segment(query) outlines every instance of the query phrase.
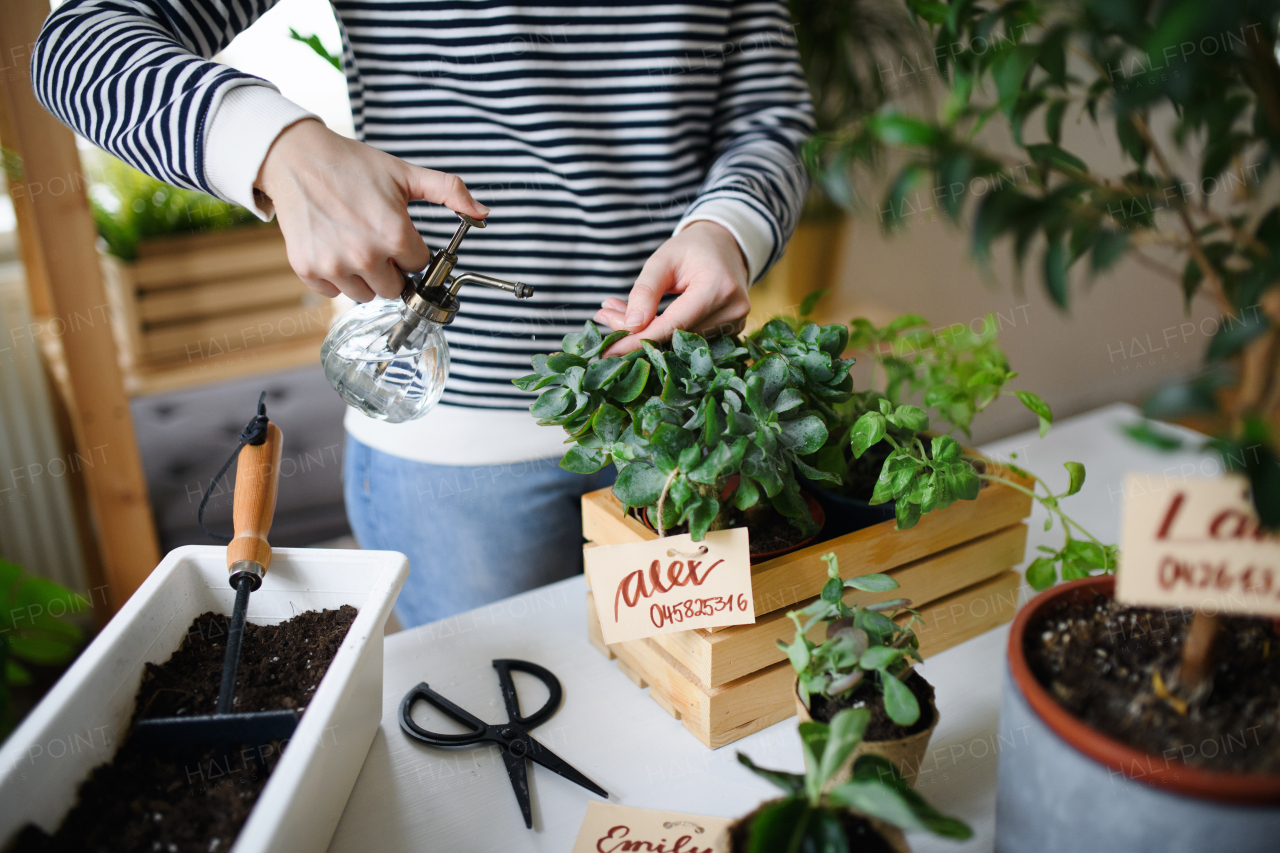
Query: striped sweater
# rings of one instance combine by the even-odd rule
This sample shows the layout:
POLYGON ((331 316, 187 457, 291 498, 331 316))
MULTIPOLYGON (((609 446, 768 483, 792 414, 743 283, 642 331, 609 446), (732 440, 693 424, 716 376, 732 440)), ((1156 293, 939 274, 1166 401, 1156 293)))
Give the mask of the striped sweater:
MULTIPOLYGON (((421 421, 389 426, 349 411, 346 427, 358 439, 397 456, 440 464, 497 464, 559 454, 561 431, 536 427, 526 410, 531 398, 509 381, 528 372, 532 354, 558 351, 560 338, 592 317, 606 297, 626 298, 645 260, 665 239, 691 221, 710 220, 729 228, 742 248, 753 282, 777 259, 794 227, 808 185, 796 152, 811 128, 811 109, 784 0, 511 4, 497 0, 333 0, 343 42, 343 62, 358 139, 417 165, 457 174, 492 211, 489 229, 471 234, 460 250, 459 269, 527 282, 538 292, 529 302, 475 288, 464 292, 463 309, 447 332, 453 363, 441 406, 421 421)), ((268 82, 208 60, 273 5, 274 0, 69 0, 49 16, 32 55, 36 97, 61 120, 106 150, 157 178, 243 204, 269 218, 254 202, 252 183, 275 135, 309 113, 282 97, 268 82)), ((453 233, 457 217, 441 207, 415 202, 409 211, 425 241, 438 248, 453 233)))

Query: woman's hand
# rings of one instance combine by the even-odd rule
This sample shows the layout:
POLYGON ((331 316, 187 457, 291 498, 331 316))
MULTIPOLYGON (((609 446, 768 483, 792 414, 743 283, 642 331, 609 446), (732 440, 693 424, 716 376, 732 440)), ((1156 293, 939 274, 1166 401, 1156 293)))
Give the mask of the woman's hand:
POLYGON ((695 332, 708 337, 740 331, 750 310, 746 263, 736 240, 726 228, 710 221, 695 221, 662 245, 647 261, 630 293, 628 303, 614 297, 605 301, 594 320, 616 330, 626 330, 636 333, 620 341, 609 350, 608 355, 620 355, 639 348, 641 339, 668 341, 676 329, 695 332), (661 315, 657 315, 658 302, 667 291, 680 294, 661 315))
POLYGON ((409 201, 422 200, 439 203, 478 219, 486 217, 488 209, 474 200, 462 180, 456 176, 415 166, 377 149, 332 132, 319 121, 308 119, 286 128, 276 139, 263 162, 256 185, 273 203, 286 244, 289 264, 310 289, 329 298, 341 293, 360 303, 378 296, 395 299, 405 287, 400 271, 418 271, 428 264, 431 254, 410 220, 407 209, 409 201))

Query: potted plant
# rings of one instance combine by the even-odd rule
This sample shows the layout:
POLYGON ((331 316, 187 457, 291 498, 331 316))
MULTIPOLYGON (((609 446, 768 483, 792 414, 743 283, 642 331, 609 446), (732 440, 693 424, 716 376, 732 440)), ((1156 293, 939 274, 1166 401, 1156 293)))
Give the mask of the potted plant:
POLYGON ((788 339, 719 337, 710 341, 679 329, 666 349, 643 340, 642 348, 620 357, 602 355, 624 332, 603 336, 589 321, 582 332, 565 336, 562 352, 533 358, 534 373, 514 381, 523 390, 541 392, 530 408, 541 424, 563 427, 572 443, 560 467, 579 473, 592 473, 613 462, 619 470, 613 493, 627 508, 641 511, 649 526, 662 533, 685 528, 696 542, 709 531, 745 525, 752 531, 752 554, 773 556, 802 546, 816 535, 821 523, 800 491, 797 472, 819 480, 835 479, 805 462, 828 438, 824 412, 850 395, 850 363, 841 357, 847 342, 847 328, 810 324, 788 339))
POLYGON ((1005 391, 1005 384, 1016 377, 997 342, 995 318, 988 316, 980 334, 966 326, 935 328, 922 316, 906 313, 880 328, 865 318, 852 319, 850 347, 871 356, 876 386, 854 394, 835 409, 827 442, 812 459, 814 466, 838 478, 836 484, 814 484, 812 488, 837 535, 896 517, 898 530, 913 527, 922 514, 949 506, 955 500, 976 498, 985 461, 965 453, 949 434, 959 431, 968 436, 973 419, 1002 394, 1014 396, 1040 419, 1042 436, 1052 423, 1052 411, 1044 400, 1030 391, 1005 391), (930 410, 945 427, 940 433, 930 431, 930 410))
POLYGON ((1136 851, 1228 850, 1255 853, 1274 850, 1280 831, 1280 741, 1274 713, 1280 698, 1280 663, 1273 651, 1280 643, 1272 620, 1225 616, 1214 694, 1202 702, 1187 702, 1174 689, 1177 662, 1192 618, 1189 612, 1124 607, 1113 601, 1114 577, 1101 575, 1062 584, 1032 600, 1015 618, 1008 644, 1009 669, 1001 707, 1000 730, 1024 731, 1026 739, 999 754, 995 849, 1001 851, 1040 850, 1052 853, 1090 849, 1122 849, 1136 851))
POLYGON ((851 764, 862 754, 877 754, 891 763, 902 777, 915 777, 939 720, 932 687, 912 666, 919 661, 919 642, 910 624, 919 617, 910 611, 911 601, 899 597, 860 607, 847 605, 842 599, 847 588, 867 592, 885 592, 898 589, 898 583, 888 575, 873 573, 842 580, 835 554, 826 554, 830 574, 819 598, 804 609, 787 613, 797 629, 791 644, 780 643, 796 672, 795 691, 798 715, 803 722, 813 719, 827 724, 846 708, 865 708, 871 717, 858 748, 832 778, 847 778, 851 764), (826 637, 817 644, 807 636, 820 626, 826 637), (906 617, 906 625, 895 620, 906 617))
POLYGON ((866 709, 844 709, 834 716, 830 724, 813 721, 802 722, 799 727, 806 772, 802 775, 760 768, 740 752, 738 760, 755 773, 781 788, 785 796, 765 803, 729 828, 730 850, 736 853, 774 853, 778 851, 806 851, 828 853, 855 850, 867 853, 910 853, 901 830, 919 831, 957 840, 971 838, 972 832, 963 821, 939 813, 904 781, 890 762, 878 755, 864 754, 854 759, 849 778, 834 785, 836 773, 855 753, 872 716, 866 709))
MULTIPOLYGON (((382 629, 409 569, 403 555, 389 552, 337 551, 275 548, 269 573, 253 596, 251 623, 272 626, 306 612, 350 606, 358 611, 314 692, 301 700, 306 710, 282 755, 263 758, 272 770, 231 849, 236 853, 323 850, 327 845, 382 719, 382 629)), ((234 592, 227 583, 226 548, 190 545, 170 552, 0 749, 0 847, 7 848, 29 822, 52 834, 72 808, 81 784, 114 756, 129 736, 137 695, 147 673, 169 658, 199 617, 230 612, 234 592)), ((235 767, 191 762, 176 770, 178 786, 212 787, 223 776, 239 781, 258 772, 256 758, 235 752, 235 767)), ((206 795, 207 808, 221 814, 218 798, 206 795)), ((218 816, 212 813, 201 819, 202 825, 218 816)), ((242 678, 250 665, 242 661, 242 678)))

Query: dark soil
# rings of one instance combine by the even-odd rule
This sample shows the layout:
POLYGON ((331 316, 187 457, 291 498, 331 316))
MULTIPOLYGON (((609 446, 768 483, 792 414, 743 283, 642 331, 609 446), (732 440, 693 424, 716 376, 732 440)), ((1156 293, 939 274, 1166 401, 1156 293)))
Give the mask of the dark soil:
MULTIPOLYGON (((78 801, 53 837, 29 824, 9 848, 10 853, 45 851, 202 853, 229 851, 277 761, 284 744, 209 750, 181 758, 142 750, 131 735, 109 763, 97 767, 79 789, 78 801)), ((356 608, 347 605, 337 610, 308 611, 276 626, 246 625, 237 679, 235 711, 296 709, 303 712, 356 616, 356 608)), ((208 612, 194 620, 181 646, 164 665, 148 664, 137 698, 133 722, 146 718, 213 713, 215 707, 226 643, 227 617, 208 612)))
POLYGON ((858 687, 834 700, 816 694, 810 696, 810 714, 817 721, 828 723, 835 714, 846 708, 867 707, 871 713, 871 719, 863 739, 876 742, 901 739, 927 730, 934 723, 934 712, 931 704, 935 690, 919 673, 913 670, 904 683, 909 687, 919 702, 921 713, 916 723, 908 727, 901 726, 888 717, 884 707, 883 694, 873 678, 865 678, 858 687))
POLYGON ((1174 686, 1184 635, 1192 617, 1189 611, 1128 608, 1098 594, 1088 601, 1059 601, 1026 630, 1025 652, 1034 676, 1068 711, 1097 730, 1148 754, 1218 771, 1280 773, 1280 640, 1270 620, 1244 617, 1222 617, 1223 627, 1217 639, 1212 692, 1201 703, 1182 704, 1174 686), (1155 684, 1158 673, 1164 689, 1155 684))
MULTIPOLYGON (((858 853, 895 853, 894 848, 876 831, 868 820, 850 811, 843 810, 839 812, 849 850, 858 853)), ((729 829, 730 849, 733 853, 746 853, 750 837, 750 828, 758 812, 773 801, 764 803, 749 815, 731 825, 729 829)))

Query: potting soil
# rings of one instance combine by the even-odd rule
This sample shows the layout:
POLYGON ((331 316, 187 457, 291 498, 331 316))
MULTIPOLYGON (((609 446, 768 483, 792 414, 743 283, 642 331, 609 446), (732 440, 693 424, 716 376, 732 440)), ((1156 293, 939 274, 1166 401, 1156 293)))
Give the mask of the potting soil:
POLYGON ((855 689, 832 699, 816 694, 810 696, 810 715, 817 721, 828 723, 835 714, 846 708, 866 707, 871 713, 871 719, 864 734, 864 741, 885 741, 901 739, 926 730, 932 725, 934 713, 931 702, 935 689, 914 669, 904 682, 916 697, 921 711, 920 716, 916 723, 906 727, 899 725, 888 716, 884 706, 883 695, 874 675, 868 675, 855 689))
POLYGON ((1127 608, 1102 595, 1089 601, 1055 603, 1025 632, 1025 653, 1034 676, 1072 714, 1099 731, 1148 754, 1208 769, 1235 772, 1280 773, 1280 639, 1269 619, 1224 616, 1215 651, 1211 693, 1201 702, 1187 704, 1173 686, 1191 611, 1127 608))
MULTIPOLYGON (((867 819, 845 809, 838 812, 849 850, 858 853, 896 853, 895 849, 876 831, 867 819)), ((729 827, 730 849, 733 853, 745 853, 749 848, 750 828, 759 810, 777 801, 770 801, 763 804, 749 815, 729 827)))
MULTIPOLYGON (((9 848, 10 853, 34 853, 38 851, 206 853, 229 850, 279 759, 283 745, 239 746, 178 757, 145 751, 130 736, 109 763, 97 767, 79 789, 77 802, 53 837, 29 824, 9 848)), ((349 605, 336 610, 307 611, 275 626, 246 625, 237 677, 235 712, 294 709, 303 713, 358 612, 349 605)), ((148 664, 137 697, 133 721, 146 718, 208 714, 215 710, 226 644, 228 618, 208 611, 193 621, 181 647, 163 665, 148 664)))

